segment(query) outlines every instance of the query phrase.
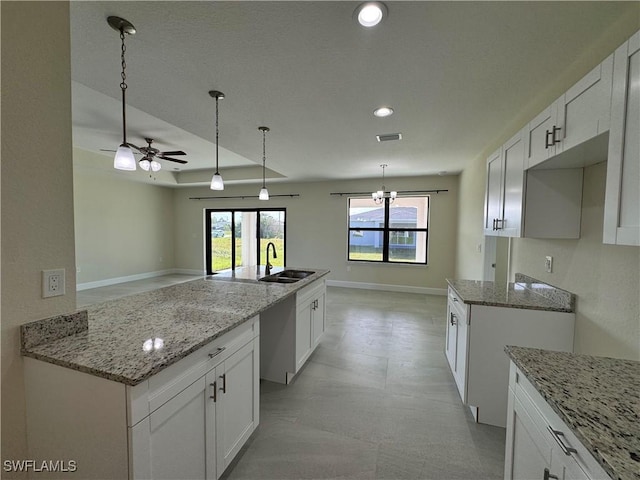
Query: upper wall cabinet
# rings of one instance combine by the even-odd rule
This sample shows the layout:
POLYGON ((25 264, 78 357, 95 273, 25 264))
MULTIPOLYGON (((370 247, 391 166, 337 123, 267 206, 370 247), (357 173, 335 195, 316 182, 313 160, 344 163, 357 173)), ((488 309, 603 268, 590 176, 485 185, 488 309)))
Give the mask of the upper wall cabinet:
POLYGON ((487 177, 484 219, 484 234, 491 236, 569 239, 580 237, 580 231, 582 188, 582 168, 556 170, 524 171, 525 153, 525 136, 527 132, 526 127, 510 139, 487 159, 487 177))
POLYGON ((523 131, 519 132, 502 147, 487 159, 487 179, 485 205, 484 227, 485 235, 517 237, 521 235, 523 205, 524 173, 524 150, 523 131))
POLYGON ((640 31, 615 51, 611 116, 611 125, 609 139, 603 235, 603 243, 640 246, 640 31))
MULTIPOLYGON (((572 87, 550 106, 528 123, 525 136, 525 168, 529 169, 562 154, 562 167, 575 167, 606 160, 606 138, 602 138, 587 148, 573 148, 580 146, 584 146, 586 142, 609 130, 613 67, 613 55, 611 55, 572 87)), ((554 168, 555 164, 545 165, 545 168, 554 168)))

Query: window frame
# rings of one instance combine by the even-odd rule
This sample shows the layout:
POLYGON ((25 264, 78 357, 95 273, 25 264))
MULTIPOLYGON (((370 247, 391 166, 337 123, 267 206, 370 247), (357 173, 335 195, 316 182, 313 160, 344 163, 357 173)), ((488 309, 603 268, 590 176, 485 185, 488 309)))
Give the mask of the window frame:
POLYGON ((367 197, 349 197, 347 200, 347 241, 346 256, 348 262, 394 265, 404 265, 425 266, 429 266, 429 234, 431 210, 431 195, 413 195, 405 198, 422 198, 426 199, 427 205, 427 215, 426 228, 394 227, 390 227, 390 211, 392 203, 389 198, 384 198, 384 223, 382 227, 351 227, 350 217, 351 203, 352 200, 363 200, 367 197), (391 250, 390 241, 392 232, 413 232, 415 236, 417 246, 418 233, 425 233, 425 258, 424 262, 397 261, 389 260, 390 250, 391 250), (358 259, 354 259, 350 258, 351 235, 355 232, 365 232, 369 231, 382 233, 382 260, 358 259))
POLYGON ((212 224, 211 219, 212 213, 227 212, 231 212, 231 229, 232 233, 231 250, 231 270, 235 271, 236 267, 235 262, 236 253, 235 230, 235 214, 243 212, 256 212, 256 232, 257 264, 261 265, 260 232, 260 213, 271 211, 284 212, 284 218, 283 226, 284 234, 284 243, 283 264, 286 265, 287 225, 287 213, 286 208, 269 207, 269 208, 210 208, 205 209, 205 263, 207 275, 214 275, 215 273, 212 268, 212 259, 211 228, 212 224))

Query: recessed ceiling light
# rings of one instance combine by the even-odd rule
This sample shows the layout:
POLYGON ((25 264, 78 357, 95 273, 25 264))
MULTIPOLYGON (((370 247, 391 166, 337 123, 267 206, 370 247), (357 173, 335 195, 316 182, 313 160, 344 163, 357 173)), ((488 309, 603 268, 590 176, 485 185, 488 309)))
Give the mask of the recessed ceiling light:
POLYGON ((387 8, 382 2, 365 2, 357 7, 354 13, 360 25, 368 28, 373 27, 379 24, 387 14, 387 8))
POLYGON ((374 115, 381 118, 389 116, 393 114, 394 110, 390 107, 383 106, 378 108, 373 111, 374 115))

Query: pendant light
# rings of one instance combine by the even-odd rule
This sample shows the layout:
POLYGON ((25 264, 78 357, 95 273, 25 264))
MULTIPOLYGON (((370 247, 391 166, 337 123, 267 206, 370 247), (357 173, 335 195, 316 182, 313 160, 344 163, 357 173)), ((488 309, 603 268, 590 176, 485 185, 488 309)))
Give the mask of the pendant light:
POLYGON ((135 27, 128 21, 119 17, 113 16, 109 16, 107 19, 109 25, 114 29, 120 32, 121 46, 121 68, 122 66, 121 77, 122 80, 120 84, 122 95, 122 113, 123 135, 123 140, 116 152, 114 159, 114 168, 121 170, 133 171, 136 170, 136 162, 132 151, 126 139, 126 110, 125 93, 127 88, 125 71, 126 67, 125 56, 126 48, 124 40, 125 34, 132 35, 136 33, 135 27))
POLYGON ((384 174, 385 168, 389 165, 385 164, 381 164, 380 166, 383 170, 382 177, 382 189, 372 193, 372 197, 373 201, 377 204, 384 204, 385 198, 389 198, 392 204, 397 196, 397 191, 386 192, 384 182, 384 174))
POLYGON ((215 98, 216 102, 216 112, 215 116, 216 128, 215 153, 216 163, 216 169, 215 173, 212 178, 210 188, 213 190, 224 190, 224 184, 223 179, 218 170, 219 156, 218 157, 219 121, 219 116, 218 103, 219 99, 224 99, 225 95, 221 92, 216 90, 212 90, 208 92, 211 97, 215 98))
POLYGON ((269 200, 269 194, 265 182, 266 160, 266 152, 265 146, 266 140, 266 132, 269 132, 271 130, 265 126, 261 126, 257 128, 262 132, 263 136, 263 169, 262 167, 263 178, 262 187, 259 193, 259 200, 269 200))

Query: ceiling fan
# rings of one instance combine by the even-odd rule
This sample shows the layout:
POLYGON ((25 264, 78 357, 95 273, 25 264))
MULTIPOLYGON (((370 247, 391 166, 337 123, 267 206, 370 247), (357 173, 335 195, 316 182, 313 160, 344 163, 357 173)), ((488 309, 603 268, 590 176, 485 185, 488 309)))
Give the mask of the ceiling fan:
MULTIPOLYGON (((156 159, 166 160, 182 164, 187 164, 186 160, 171 158, 173 156, 186 155, 185 151, 178 150, 161 152, 159 149, 152 147, 153 139, 149 138, 144 138, 148 145, 147 146, 139 147, 128 142, 128 145, 144 156, 139 161, 140 166, 143 170, 147 171, 151 170, 155 172, 161 170, 161 164, 156 159)), ((111 150, 102 150, 105 151, 113 151, 111 150)))

